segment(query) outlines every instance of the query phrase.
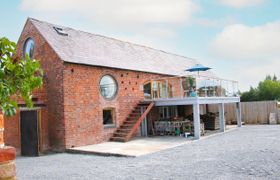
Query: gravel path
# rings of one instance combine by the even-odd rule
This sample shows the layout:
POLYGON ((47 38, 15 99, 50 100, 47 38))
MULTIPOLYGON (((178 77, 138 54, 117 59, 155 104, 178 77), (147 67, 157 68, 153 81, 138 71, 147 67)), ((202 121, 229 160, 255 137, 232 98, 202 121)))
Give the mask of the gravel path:
POLYGON ((19 180, 64 179, 73 179, 77 180, 82 179, 125 179, 129 180, 138 179, 142 180, 147 179, 235 179, 280 179, 280 125, 263 125, 261 126, 245 126, 237 130, 220 135, 208 138, 185 145, 148 155, 135 158, 113 157, 104 157, 91 155, 71 154, 63 153, 50 155, 34 158, 18 157, 16 162, 17 166, 17 176, 19 180))

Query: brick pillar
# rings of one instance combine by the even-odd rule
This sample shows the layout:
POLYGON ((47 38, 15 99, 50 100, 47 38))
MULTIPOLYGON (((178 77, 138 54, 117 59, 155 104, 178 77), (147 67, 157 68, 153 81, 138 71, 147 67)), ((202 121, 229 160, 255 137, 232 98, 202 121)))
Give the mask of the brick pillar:
POLYGON ((14 147, 6 146, 4 146, 4 119, 2 114, 0 112, 0 180, 15 180, 16 178, 16 167, 15 163, 16 151, 14 147))
POLYGON ((0 148, 4 146, 4 119, 2 114, 1 113, 0 111, 0 148))

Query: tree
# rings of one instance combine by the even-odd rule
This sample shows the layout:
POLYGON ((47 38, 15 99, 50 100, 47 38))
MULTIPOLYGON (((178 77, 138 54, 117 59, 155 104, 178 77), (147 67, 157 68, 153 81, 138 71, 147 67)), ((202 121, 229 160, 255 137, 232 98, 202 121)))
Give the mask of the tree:
POLYGON ((272 100, 280 100, 280 82, 277 78, 275 74, 272 78, 270 75, 267 75, 264 81, 259 82, 259 84, 257 88, 255 88, 251 87, 249 91, 242 93, 241 97, 241 101, 253 101, 272 100))
POLYGON ((32 96, 31 94, 34 89, 41 87, 43 82, 42 79, 43 72, 38 61, 29 58, 27 54, 24 59, 15 56, 16 49, 16 44, 8 40, 8 39, 4 37, 0 39, 0 108, 5 115, 11 116, 16 114, 16 110, 18 106, 17 102, 21 97, 25 102, 28 108, 33 106, 32 101, 32 96))
POLYGON ((247 101, 257 101, 258 99, 258 90, 256 88, 250 87, 250 90, 246 92, 241 93, 241 100, 242 102, 247 101))
POLYGON ((258 93, 259 100, 280 100, 280 82, 276 80, 266 80, 264 81, 259 83, 258 90, 259 88, 259 95, 258 93))
POLYGON ((277 78, 275 74, 274 75, 272 80, 274 81, 277 81, 277 78))
POLYGON ((265 79, 266 80, 272 80, 272 77, 269 75, 267 75, 265 79))

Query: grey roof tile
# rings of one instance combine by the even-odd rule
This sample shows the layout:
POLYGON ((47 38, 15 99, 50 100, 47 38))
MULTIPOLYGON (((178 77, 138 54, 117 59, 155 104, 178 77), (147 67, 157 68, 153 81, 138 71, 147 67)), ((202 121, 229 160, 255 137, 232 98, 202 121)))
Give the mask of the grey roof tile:
MULTIPOLYGON (((27 20, 30 20, 50 45, 61 58, 65 62, 75 63, 88 65, 99 66, 123 69, 170 75, 185 75, 189 73, 184 71, 184 70, 198 63, 198 61, 194 59, 181 56, 144 46, 122 41, 116 39, 94 34, 89 33, 77 30, 67 27, 60 26, 45 22, 30 18, 27 20), (53 27, 61 27, 69 36, 64 36, 57 33, 53 27)), ((201 72, 202 75, 215 76, 210 70, 206 72, 201 72)))

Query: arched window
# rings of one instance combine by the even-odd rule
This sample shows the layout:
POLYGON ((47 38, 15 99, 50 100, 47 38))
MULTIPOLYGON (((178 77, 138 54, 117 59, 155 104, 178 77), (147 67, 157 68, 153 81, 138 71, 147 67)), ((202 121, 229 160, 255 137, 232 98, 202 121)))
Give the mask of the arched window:
POLYGON ((23 55, 24 59, 27 54, 29 58, 32 59, 34 54, 34 49, 35 45, 33 40, 32 38, 28 38, 25 42, 24 44, 23 53, 23 55))

